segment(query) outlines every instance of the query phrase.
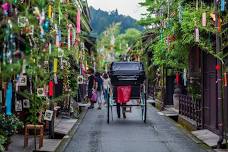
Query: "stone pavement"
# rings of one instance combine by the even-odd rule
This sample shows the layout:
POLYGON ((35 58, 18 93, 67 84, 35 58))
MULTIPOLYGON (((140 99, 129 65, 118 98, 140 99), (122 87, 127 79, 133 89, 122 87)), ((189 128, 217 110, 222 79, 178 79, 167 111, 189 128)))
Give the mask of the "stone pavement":
POLYGON ((140 107, 133 108, 131 113, 127 113, 127 119, 119 119, 116 117, 116 113, 115 109, 113 110, 114 114, 114 119, 108 125, 106 122, 106 117, 107 115, 105 107, 100 111, 96 109, 89 110, 86 115, 84 119, 78 129, 77 133, 73 137, 67 148, 66 147, 65 152, 140 152, 201 152, 212 151, 209 149, 202 147, 200 142, 196 143, 183 131, 172 121, 164 115, 162 116, 157 113, 158 111, 150 105, 148 105, 148 121, 145 125, 141 119, 141 111, 140 107))

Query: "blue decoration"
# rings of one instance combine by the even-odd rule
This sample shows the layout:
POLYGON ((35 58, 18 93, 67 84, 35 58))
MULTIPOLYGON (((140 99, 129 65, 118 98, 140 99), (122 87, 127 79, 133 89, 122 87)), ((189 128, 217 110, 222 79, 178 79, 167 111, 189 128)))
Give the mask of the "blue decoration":
POLYGON ((45 32, 49 32, 49 27, 50 23, 49 20, 45 20, 44 25, 43 23, 43 28, 45 32))
POLYGON ((6 115, 12 115, 12 90, 13 92, 12 87, 12 82, 8 82, 8 84, 6 92, 6 115))
POLYGON ((221 11, 224 11, 225 9, 225 0, 221 0, 221 11))

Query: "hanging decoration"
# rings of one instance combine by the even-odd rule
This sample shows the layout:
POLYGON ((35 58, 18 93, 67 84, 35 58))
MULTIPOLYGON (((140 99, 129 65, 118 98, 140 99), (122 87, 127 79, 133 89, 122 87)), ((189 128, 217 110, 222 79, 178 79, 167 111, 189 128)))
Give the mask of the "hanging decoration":
POLYGON ((76 32, 79 34, 81 32, 80 21, 80 10, 78 8, 77 13, 76 23, 77 27, 76 32))
POLYGON ((53 72, 56 73, 57 73, 58 61, 59 60, 55 58, 54 61, 54 65, 53 72))
POLYGON ((46 19, 42 27, 45 33, 46 31, 46 33, 50 31, 49 30, 50 21, 46 19))
POLYGON ((224 12, 225 10, 225 0, 221 0, 221 11, 224 12))
POLYGON ((48 93, 49 97, 52 97, 54 93, 54 84, 52 80, 49 82, 49 95, 48 93))
POLYGON ((1 5, 1 6, 3 10, 5 16, 8 16, 10 8, 10 4, 7 2, 1 5))
POLYGON ((52 17, 52 6, 53 5, 49 4, 48 9, 48 18, 51 19, 52 17))
POLYGON ((6 115, 12 115, 12 108, 11 110, 12 104, 12 97, 13 87, 12 82, 8 82, 6 93, 6 115))
POLYGON ((179 85, 180 79, 179 73, 177 71, 176 76, 176 84, 179 85))
POLYGON ((52 45, 50 41, 49 43, 49 54, 51 54, 52 50, 52 45))
POLYGON ((69 24, 68 27, 68 50, 70 50, 71 46, 71 31, 73 26, 71 25, 73 24, 69 24))
POLYGON ((195 29, 195 42, 199 42, 199 30, 197 26, 195 29))
POLYGON ((179 23, 182 23, 182 21, 183 9, 181 5, 181 3, 179 3, 178 10, 178 17, 179 23))
POLYGON ((202 26, 204 26, 205 28, 206 24, 206 13, 205 11, 202 15, 202 26))
POLYGON ((227 87, 227 73, 225 71, 224 76, 224 86, 227 87))
POLYGON ((59 14, 58 12, 59 16, 59 26, 62 19, 62 14, 63 16, 61 9, 61 2, 59 2, 58 8, 59 14))
POLYGON ((184 86, 187 86, 187 69, 184 69, 183 76, 184 86))
POLYGON ((221 32, 221 20, 219 15, 218 17, 218 22, 217 29, 218 27, 218 32, 221 32))

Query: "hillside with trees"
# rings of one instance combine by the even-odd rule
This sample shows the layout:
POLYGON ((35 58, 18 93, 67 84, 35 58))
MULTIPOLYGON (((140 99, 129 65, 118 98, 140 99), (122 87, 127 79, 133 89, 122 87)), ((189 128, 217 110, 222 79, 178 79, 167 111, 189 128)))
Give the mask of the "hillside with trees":
POLYGON ((94 34, 99 35, 103 32, 104 32, 106 28, 113 24, 117 23, 121 23, 120 28, 120 33, 124 33, 125 30, 129 28, 134 28, 140 30, 138 31, 143 31, 143 27, 139 25, 138 25, 136 20, 129 16, 125 16, 118 13, 118 10, 112 11, 110 12, 104 11, 100 9, 96 10, 95 8, 91 7, 90 6, 91 19, 91 23, 93 31, 94 34))

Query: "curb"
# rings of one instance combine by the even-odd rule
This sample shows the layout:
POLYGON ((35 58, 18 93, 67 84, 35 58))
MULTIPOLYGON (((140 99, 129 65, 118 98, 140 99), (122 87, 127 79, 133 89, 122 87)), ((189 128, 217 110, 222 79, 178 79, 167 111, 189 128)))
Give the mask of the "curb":
POLYGON ((77 130, 81 122, 84 118, 88 110, 89 109, 84 109, 86 110, 82 110, 82 112, 78 120, 74 125, 67 135, 64 136, 62 140, 61 140, 59 144, 56 148, 54 152, 63 152, 66 148, 67 146, 70 142, 73 136, 77 130))

